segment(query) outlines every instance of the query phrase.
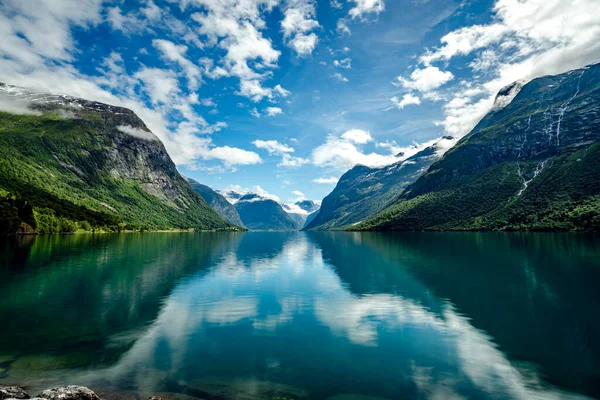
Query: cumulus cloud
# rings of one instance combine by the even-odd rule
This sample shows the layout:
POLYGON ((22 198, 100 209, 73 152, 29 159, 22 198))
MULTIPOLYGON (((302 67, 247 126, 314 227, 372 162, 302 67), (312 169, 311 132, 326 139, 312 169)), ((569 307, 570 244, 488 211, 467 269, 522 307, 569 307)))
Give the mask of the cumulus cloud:
POLYGON ((312 54, 318 42, 318 38, 316 34, 310 32, 320 26, 316 19, 316 11, 314 1, 310 0, 289 0, 284 11, 284 18, 281 22, 281 25, 287 45, 295 51, 298 56, 304 56, 312 54))
POLYGON ((372 136, 369 132, 358 129, 353 129, 347 131, 341 135, 342 138, 350 142, 361 144, 365 144, 373 140, 372 136))
POLYGON ((427 93, 438 88, 452 80, 454 76, 450 71, 442 71, 437 67, 433 66, 429 66, 423 69, 418 68, 413 71, 408 79, 403 77, 398 77, 397 79, 404 88, 419 91, 423 93, 427 93))
MULTIPOLYGON (((450 32, 441 38, 439 47, 425 50, 418 59, 424 67, 416 70, 423 71, 432 67, 436 69, 431 75, 431 82, 448 82, 450 75, 445 75, 432 64, 439 63, 448 66, 472 70, 473 78, 469 81, 451 88, 443 108, 446 115, 441 124, 447 133, 459 137, 467 134, 491 108, 496 94, 502 87, 519 80, 528 81, 539 76, 562 73, 597 61, 600 57, 600 15, 597 11, 597 0, 562 1, 558 0, 496 0, 492 9, 493 15, 490 23, 465 26, 450 32)), ((400 79, 401 84, 407 83, 406 88, 416 90, 427 87, 424 80, 421 86, 411 73, 410 79, 400 79)))
POLYGON ((350 69, 351 67, 351 61, 353 61, 349 58, 345 58, 341 60, 334 60, 334 66, 346 69, 350 69))
POLYGON ((335 177, 331 176, 333 177, 322 177, 314 179, 313 180, 312 182, 320 184, 335 184, 338 182, 339 178, 335 177))
POLYGON ((350 9, 349 13, 350 17, 354 19, 356 18, 363 19, 366 15, 373 14, 377 15, 385 10, 385 4, 384 0, 352 0, 356 5, 350 9))
POLYGON ((298 168, 302 166, 310 163, 310 160, 305 158, 292 156, 291 155, 286 153, 287 154, 283 154, 281 161, 278 165, 278 167, 289 168, 298 168))
POLYGON ((351 31, 347 24, 346 20, 344 19, 339 19, 336 25, 336 29, 339 34, 343 36, 345 35, 349 36, 351 35, 351 31))
POLYGON ((224 164, 229 166, 238 165, 246 165, 257 164, 261 162, 260 156, 254 152, 228 146, 223 146, 221 147, 217 147, 210 149, 207 158, 213 158, 221 160, 224 164))
POLYGON ((183 70, 189 82, 190 89, 194 90, 198 88, 201 77, 201 69, 191 61, 185 57, 188 47, 184 45, 177 45, 170 41, 160 39, 156 39, 151 43, 159 50, 165 58, 179 65, 183 70))
POLYGON ((333 167, 342 170, 346 170, 358 164, 365 165, 371 167, 381 167, 399 161, 392 153, 386 155, 373 152, 369 153, 364 152, 355 146, 355 144, 340 137, 333 135, 329 135, 325 143, 314 149, 312 153, 312 163, 321 167, 333 167))
POLYGON ((258 148, 267 150, 269 154, 284 155, 282 154, 294 152, 293 148, 279 142, 275 140, 256 140, 251 143, 258 148))
MULTIPOLYGON (((370 133, 355 129, 346 132, 339 136, 331 134, 327 137, 326 142, 313 150, 311 162, 315 165, 321 167, 330 167, 342 170, 346 170, 356 165, 362 165, 374 168, 380 168, 398 162, 403 161, 429 146, 436 143, 441 139, 436 139, 422 143, 417 143, 407 146, 398 146, 395 141, 377 142, 375 144, 376 149, 383 149, 387 153, 375 152, 365 152, 361 147, 367 143, 373 141, 373 139, 370 133)), ((322 183, 334 183, 323 178, 321 181, 316 180, 313 182, 322 183)))
POLYGON ((263 83, 270 75, 268 70, 276 67, 281 52, 273 48, 272 42, 261 33, 267 27, 262 14, 271 10, 277 3, 271 0, 254 0, 245 2, 223 1, 218 2, 198 0, 189 4, 196 6, 199 10, 192 15, 192 20, 197 23, 196 30, 203 38, 206 46, 220 48, 225 52, 217 67, 211 61, 205 62, 205 75, 215 79, 222 77, 236 77, 240 79, 240 88, 237 94, 250 98, 254 101, 260 101, 263 97, 273 98, 273 89, 264 87, 263 83))
POLYGON ((350 81, 340 73, 335 73, 331 76, 333 76, 333 78, 340 82, 346 83, 350 81))
POLYGON ((391 100, 393 107, 397 108, 398 109, 403 109, 405 106, 410 105, 417 105, 421 104, 420 98, 409 93, 404 95, 403 95, 402 99, 396 96, 392 97, 391 100))
POLYGON ((270 117, 271 117, 283 114, 283 112, 281 108, 277 107, 267 107, 265 110, 265 114, 270 117))

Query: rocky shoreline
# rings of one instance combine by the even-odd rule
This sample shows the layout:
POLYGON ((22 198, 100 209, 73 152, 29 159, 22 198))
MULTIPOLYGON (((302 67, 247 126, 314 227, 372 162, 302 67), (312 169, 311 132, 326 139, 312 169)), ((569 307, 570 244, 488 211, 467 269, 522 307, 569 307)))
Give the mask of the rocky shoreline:
MULTIPOLYGON (((17 386, 0 386, 0 400, 102 400, 95 392, 84 386, 69 385, 43 391, 36 396, 33 397, 22 388, 17 386)), ((147 400, 163 400, 162 398, 153 396, 147 400)))

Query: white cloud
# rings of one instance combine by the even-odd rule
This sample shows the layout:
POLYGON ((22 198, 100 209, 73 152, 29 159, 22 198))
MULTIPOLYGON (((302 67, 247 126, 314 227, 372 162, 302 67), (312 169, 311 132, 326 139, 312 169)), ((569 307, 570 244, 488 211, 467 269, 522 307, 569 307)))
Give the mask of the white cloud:
POLYGON ((323 184, 336 184, 339 180, 339 178, 335 177, 331 176, 333 177, 323 177, 317 178, 313 180, 314 183, 323 184))
POLYGON ((391 101, 394 107, 399 109, 403 109, 405 106, 410 105, 417 105, 421 104, 420 98, 409 93, 404 95, 401 99, 395 96, 391 98, 391 101))
POLYGON ((258 111, 256 107, 254 107, 254 108, 250 110, 250 114, 255 117, 260 118, 261 116, 260 112, 258 111))
POLYGON ((418 59, 427 67, 436 62, 470 68, 473 72, 473 79, 466 85, 451 88, 448 102, 443 108, 446 115, 441 124, 446 132, 458 137, 466 135, 491 108, 497 92, 507 85, 519 80, 527 81, 540 76, 561 73, 587 65, 600 59, 600 17, 597 0, 562 1, 558 0, 497 0, 493 7, 492 22, 488 24, 465 26, 449 33, 441 38, 439 47, 424 52, 418 59), (474 56, 465 60, 466 55, 474 56))
POLYGON ((291 192, 295 197, 295 198, 293 201, 294 203, 300 201, 302 201, 306 199, 305 194, 298 190, 295 190, 291 192))
POLYGON ((278 165, 278 167, 291 168, 298 168, 302 166, 310 163, 310 160, 305 158, 290 156, 292 155, 285 153, 287 154, 283 154, 281 161, 278 165))
POLYGON ((341 18, 337 22, 336 29, 339 34, 343 36, 346 35, 350 36, 351 35, 351 31, 346 22, 346 20, 341 18))
POLYGON ((251 143, 258 148, 262 149, 267 150, 269 154, 273 154, 282 155, 288 153, 294 152, 293 148, 279 142, 275 140, 256 140, 251 143))
POLYGON ((351 0, 356 4, 351 10, 350 8, 349 14, 353 19, 358 18, 363 18, 367 14, 378 14, 385 10, 385 4, 384 0, 351 0))
POLYGON ((144 90, 149 97, 153 105, 170 104, 174 101, 174 97, 178 96, 180 93, 179 83, 174 71, 156 68, 149 68, 144 66, 144 67, 134 74, 134 78, 138 79, 142 81, 144 90))
POLYGON ((338 81, 346 83, 350 81, 340 73, 335 73, 332 75, 334 79, 338 80, 338 81))
POLYGON ((160 50, 164 57, 171 61, 176 63, 183 69, 188 80, 191 90, 194 90, 198 88, 201 77, 201 69, 185 57, 188 47, 184 45, 177 45, 170 41, 159 39, 155 39, 153 42, 154 47, 160 50))
POLYGON ((130 135, 134 137, 146 140, 160 140, 151 132, 130 126, 125 125, 123 126, 118 126, 117 129, 122 132, 130 135))
POLYGON ((224 146, 220 147, 211 148, 207 158, 212 158, 221 160, 224 164, 229 166, 236 165, 246 165, 257 164, 262 161, 259 155, 254 152, 228 146, 224 146))
POLYGON ((260 186, 257 185, 252 188, 252 192, 264 198, 272 200, 278 202, 276 203, 281 203, 281 201, 279 197, 266 191, 260 186))
POLYGON ((365 144, 373 140, 373 139, 370 133, 359 129, 353 129, 347 131, 341 135, 342 138, 350 142, 361 144, 365 144))
POLYGON ((409 79, 402 77, 397 78, 401 85, 406 89, 419 91, 423 93, 427 93, 438 88, 452 80, 454 76, 450 71, 442 71, 437 67, 433 66, 429 66, 423 69, 417 68, 411 74, 409 79))
POLYGON ((284 18, 281 22, 281 25, 287 45, 293 49, 300 56, 311 55, 318 41, 317 34, 308 32, 319 27, 319 24, 315 18, 316 14, 315 3, 311 0, 289 0, 284 12, 284 18))
POLYGON ((273 88, 273 90, 274 92, 282 97, 286 97, 290 95, 291 93, 291 92, 285 89, 279 84, 273 88))
POLYGON ((351 61, 353 61, 349 58, 344 58, 346 59, 338 60, 334 60, 334 66, 339 67, 346 69, 350 69, 351 67, 351 61))
POLYGON ((283 114, 283 112, 281 108, 277 107, 267 107, 265 110, 265 114, 270 117, 271 117, 283 114))
POLYGON ((352 143, 334 135, 329 135, 325 143, 314 149, 312 153, 312 163, 321 167, 333 167, 342 170, 346 170, 358 164, 365 165, 371 167, 380 167, 391 164, 399 160, 392 154, 386 155, 375 153, 364 153, 360 150, 352 143))
POLYGON ((219 65, 214 68, 212 61, 206 63, 205 75, 215 79, 226 76, 240 78, 240 88, 237 94, 251 98, 255 102, 265 97, 269 98, 273 97, 272 89, 263 87, 262 82, 270 76, 268 70, 276 67, 281 52, 274 49, 271 41, 263 36, 262 31, 267 27, 262 14, 271 10, 277 3, 272 0, 232 1, 217 1, 195 0, 192 4, 197 5, 199 10, 192 15, 192 20, 197 22, 196 30, 204 39, 205 45, 217 47, 224 50, 225 54, 219 61, 219 65))
POLYGON ((240 89, 237 93, 242 96, 250 98, 253 102, 260 102, 264 97, 271 98, 272 96, 272 90, 268 88, 263 87, 258 79, 253 79, 249 80, 242 80, 240 84, 240 89))
POLYGON ((289 43, 290 47, 291 47, 297 52, 299 56, 311 55, 316 46, 318 41, 318 36, 314 33, 307 34, 299 34, 294 37, 289 43))

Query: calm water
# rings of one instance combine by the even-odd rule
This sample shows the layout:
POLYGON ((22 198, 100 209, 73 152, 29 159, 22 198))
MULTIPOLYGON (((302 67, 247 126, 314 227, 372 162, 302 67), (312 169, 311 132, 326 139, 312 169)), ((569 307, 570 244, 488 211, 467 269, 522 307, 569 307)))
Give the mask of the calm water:
POLYGON ((25 384, 33 391, 65 383, 86 385, 100 392, 176 393, 209 399, 490 399, 551 399, 600 396, 600 251, 598 237, 567 234, 425 233, 397 234, 323 233, 151 234, 53 236, 0 239, 0 383, 25 384))

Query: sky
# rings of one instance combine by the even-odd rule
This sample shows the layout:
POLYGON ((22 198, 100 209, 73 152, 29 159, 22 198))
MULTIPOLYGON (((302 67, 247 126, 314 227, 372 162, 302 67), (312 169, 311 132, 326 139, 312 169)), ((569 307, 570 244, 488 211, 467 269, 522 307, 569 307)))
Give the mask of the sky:
POLYGON ((579 68, 600 60, 600 16, 598 0, 149 0, 1 0, 0 11, 0 81, 43 91, 57 92, 127 107, 136 112, 165 146, 181 173, 216 189, 243 188, 289 203, 303 198, 320 200, 330 192, 341 175, 356 164, 378 167, 397 162, 447 135, 458 139, 467 134, 491 107, 497 91, 510 83, 579 68))

